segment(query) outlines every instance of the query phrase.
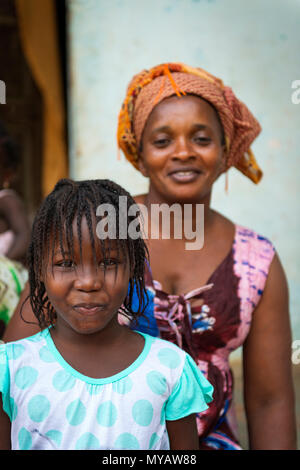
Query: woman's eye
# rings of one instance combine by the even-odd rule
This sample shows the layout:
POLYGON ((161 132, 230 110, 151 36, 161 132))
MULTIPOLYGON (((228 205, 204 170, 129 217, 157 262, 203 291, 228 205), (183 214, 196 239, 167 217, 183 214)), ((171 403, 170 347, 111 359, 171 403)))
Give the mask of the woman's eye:
POLYGON ((193 140, 197 141, 195 142, 201 145, 206 145, 210 143, 211 141, 212 140, 208 137, 204 136, 197 136, 193 138, 195 139, 193 140))
POLYGON ((161 148, 159 147, 164 147, 168 145, 170 141, 170 139, 168 138, 159 138, 154 140, 154 144, 155 146, 161 148))

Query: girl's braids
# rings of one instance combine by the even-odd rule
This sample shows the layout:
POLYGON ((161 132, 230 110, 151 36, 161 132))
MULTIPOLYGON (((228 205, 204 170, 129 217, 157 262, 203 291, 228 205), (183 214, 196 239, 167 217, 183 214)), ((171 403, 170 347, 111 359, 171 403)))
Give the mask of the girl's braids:
MULTIPOLYGON (((90 180, 76 182, 70 179, 60 179, 54 189, 45 199, 41 205, 34 219, 30 245, 28 251, 28 263, 31 306, 41 329, 54 324, 56 319, 56 313, 48 298, 42 279, 49 257, 54 255, 54 247, 58 242, 63 255, 66 250, 72 254, 74 253, 73 234, 73 221, 77 217, 77 232, 81 252, 81 218, 86 217, 94 257, 96 262, 96 252, 94 230, 94 224, 97 208, 100 204, 110 204, 115 208, 116 218, 116 239, 113 243, 117 245, 118 254, 122 251, 129 261, 130 276, 128 293, 119 311, 132 319, 142 315, 147 305, 148 299, 144 278, 145 263, 148 257, 148 251, 142 236, 131 238, 128 232, 128 226, 137 216, 129 216, 128 208, 136 203, 127 191, 115 183, 109 180, 90 180), (118 236, 119 218, 127 221, 127 236, 123 239, 118 236), (121 213, 119 209, 119 196, 126 196, 127 205, 127 213, 121 213), (138 296, 139 304, 137 311, 133 311, 132 304, 134 290, 138 296)), ((109 237, 105 242, 105 247, 110 251, 112 241, 109 237)), ((99 239, 100 245, 104 256, 104 240, 99 239)), ((136 232, 141 228, 138 223, 136 232)))

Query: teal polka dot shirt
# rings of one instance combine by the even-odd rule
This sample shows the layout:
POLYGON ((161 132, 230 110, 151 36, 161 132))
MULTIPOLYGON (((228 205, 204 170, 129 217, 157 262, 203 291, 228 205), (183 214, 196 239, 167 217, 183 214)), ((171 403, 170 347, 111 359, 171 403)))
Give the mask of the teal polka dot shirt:
POLYGON ((144 347, 142 352, 128 368, 111 377, 97 379, 88 377, 73 369, 58 352, 51 337, 50 330, 46 330, 31 337, 14 342, 0 345, 0 390, 2 394, 3 407, 11 421, 11 441, 13 450, 105 450, 136 449, 169 450, 169 443, 166 427, 166 421, 179 419, 191 414, 204 412, 212 400, 213 388, 200 371, 190 356, 172 343, 140 333, 144 338, 144 347))

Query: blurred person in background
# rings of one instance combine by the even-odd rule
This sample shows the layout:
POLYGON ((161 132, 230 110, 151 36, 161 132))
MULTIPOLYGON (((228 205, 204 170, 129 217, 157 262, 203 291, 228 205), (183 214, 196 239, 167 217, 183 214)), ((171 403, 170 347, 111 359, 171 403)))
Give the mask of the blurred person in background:
POLYGON ((25 263, 26 253, 29 241, 30 229, 30 225, 23 202, 15 190, 11 187, 17 176, 19 165, 19 153, 16 145, 5 129, 4 125, 0 121, 0 339, 18 303, 20 296, 28 277, 25 263))
POLYGON ((30 231, 30 226, 27 214, 23 202, 17 193, 12 187, 14 182, 17 177, 19 166, 19 153, 16 145, 0 121, 0 254, 5 256, 10 259, 21 262, 25 262, 26 253, 29 241, 30 231))

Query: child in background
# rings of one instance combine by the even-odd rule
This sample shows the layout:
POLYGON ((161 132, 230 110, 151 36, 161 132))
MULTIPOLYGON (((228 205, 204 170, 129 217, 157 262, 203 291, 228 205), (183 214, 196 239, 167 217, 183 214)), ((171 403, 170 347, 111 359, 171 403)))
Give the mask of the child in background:
POLYGON ((135 203, 129 194, 119 186, 108 180, 82 181, 60 180, 41 206, 34 221, 28 259, 31 306, 42 330, 32 337, 1 345, 0 362, 0 386, 3 408, 0 412, 0 449, 63 449, 67 450, 86 449, 151 449, 155 450, 180 449, 199 449, 195 414, 204 411, 211 400, 213 388, 200 372, 191 357, 172 343, 134 331, 118 321, 118 315, 123 314, 135 318, 142 314, 145 304, 144 268, 147 252, 143 239, 129 236, 129 226, 134 218, 120 211, 119 196, 127 196, 127 209, 135 203), (116 237, 100 239, 96 214, 100 204, 109 204, 116 212, 116 237), (118 235, 118 226, 126 220, 127 239, 118 235), (137 292, 139 304, 135 312, 132 307, 133 289, 137 292))
POLYGON ((8 134, 0 122, 0 255, 3 255, 12 260, 24 262, 29 242, 30 234, 30 227, 27 215, 22 201, 16 192, 11 186, 16 176, 19 164, 19 155, 15 144, 8 134))

